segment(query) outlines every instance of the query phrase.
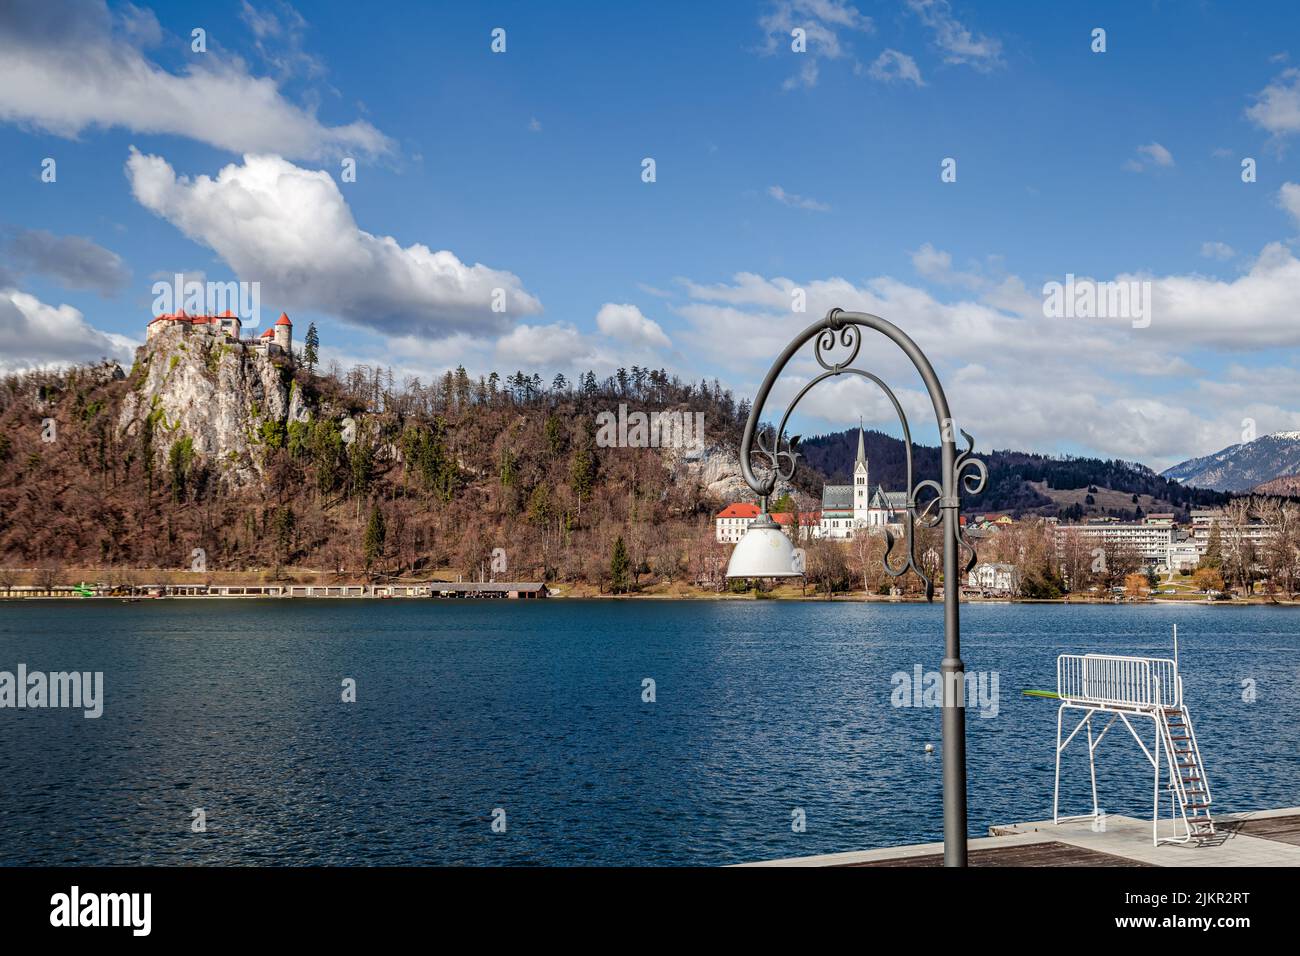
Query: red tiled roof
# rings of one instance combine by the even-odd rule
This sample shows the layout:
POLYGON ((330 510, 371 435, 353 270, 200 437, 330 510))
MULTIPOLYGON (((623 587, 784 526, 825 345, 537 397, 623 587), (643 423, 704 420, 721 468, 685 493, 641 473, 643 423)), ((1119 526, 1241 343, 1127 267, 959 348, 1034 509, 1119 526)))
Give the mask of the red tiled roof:
POLYGON ((260 338, 272 337, 274 333, 272 328, 268 328, 261 334, 260 338))
POLYGON ((759 508, 755 503, 742 502, 740 503, 734 503, 728 506, 715 517, 720 518, 747 518, 752 519, 757 517, 760 512, 759 508))
POLYGON ((150 324, 161 321, 172 321, 188 323, 192 325, 207 324, 217 324, 224 318, 237 318, 228 309, 222 316, 212 315, 189 315, 182 310, 175 314, 162 314, 151 320, 150 324))
POLYGON ((275 326, 283 325, 292 327, 292 323, 286 313, 282 312, 281 316, 276 321, 275 326))
MULTIPOLYGON (((799 514, 799 521, 800 525, 805 527, 819 524, 821 519, 821 512, 804 512, 799 514)), ((793 513, 778 512, 771 515, 775 522, 780 525, 787 525, 792 523, 793 519, 793 513)))

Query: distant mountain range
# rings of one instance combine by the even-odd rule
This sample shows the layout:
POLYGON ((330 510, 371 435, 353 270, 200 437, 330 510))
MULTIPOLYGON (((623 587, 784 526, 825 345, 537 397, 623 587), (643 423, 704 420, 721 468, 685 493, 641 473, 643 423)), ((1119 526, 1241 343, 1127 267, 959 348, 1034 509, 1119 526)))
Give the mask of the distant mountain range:
MULTIPOLYGON (((1265 484, 1273 486, 1275 479, 1284 479, 1300 475, 1300 430, 1262 436, 1249 442, 1232 445, 1210 455, 1191 459, 1167 469, 1161 476, 1195 487, 1234 492, 1247 492, 1265 484)), ((1286 482, 1280 482, 1274 487, 1261 489, 1264 493, 1285 494, 1286 482)))
MULTIPOLYGON (((1228 497, 1217 491, 1186 486, 1162 476, 1140 463, 1081 457, 1056 457, 1018 451, 998 450, 977 454, 989 468, 988 488, 979 496, 963 495, 963 510, 969 513, 994 511, 1056 515, 1071 521, 1097 513, 1133 518, 1137 513, 1168 512, 1221 505, 1228 497)), ((856 456, 857 428, 803 440, 800 447, 805 463, 833 480, 848 480, 856 456)), ((905 491, 906 461, 902 441, 880 431, 865 431, 870 484, 892 491, 905 491)), ((939 448, 917 444, 913 452, 914 481, 939 477, 939 448)))

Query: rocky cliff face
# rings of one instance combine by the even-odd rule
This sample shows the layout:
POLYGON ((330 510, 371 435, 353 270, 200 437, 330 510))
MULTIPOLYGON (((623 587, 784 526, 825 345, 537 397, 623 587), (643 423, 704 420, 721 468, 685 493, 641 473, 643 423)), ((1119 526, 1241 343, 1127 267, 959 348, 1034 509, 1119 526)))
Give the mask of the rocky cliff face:
MULTIPOLYGON (((737 447, 714 442, 695 449, 663 448, 661 454, 665 467, 679 480, 695 481, 724 503, 754 500, 755 496, 743 478, 737 447)), ((795 490, 788 482, 778 482, 772 501, 795 490)))
POLYGON ((272 359, 208 329, 176 327, 163 330, 138 350, 132 377, 133 389, 123 402, 116 426, 121 436, 139 436, 150 419, 153 427, 152 452, 155 467, 162 470, 173 443, 186 437, 191 441, 194 458, 231 489, 241 489, 261 482, 264 461, 259 446, 266 444, 266 436, 305 414, 299 392, 284 359, 272 359))

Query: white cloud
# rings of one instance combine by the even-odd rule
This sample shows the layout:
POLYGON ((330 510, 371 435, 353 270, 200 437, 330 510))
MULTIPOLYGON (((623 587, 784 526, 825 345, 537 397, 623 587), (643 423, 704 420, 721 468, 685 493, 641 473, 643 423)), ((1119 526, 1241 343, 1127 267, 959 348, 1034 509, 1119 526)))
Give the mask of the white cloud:
MULTIPOLYGON (((1152 280, 1152 327, 1194 343, 1226 350, 1243 350, 1279 347, 1300 347, 1300 326, 1294 319, 1300 309, 1300 262, 1286 245, 1271 242, 1261 252, 1247 273, 1227 282, 1196 275, 1158 277, 1152 280)), ((1139 276, 1121 276, 1117 278, 1143 278, 1139 276)))
MULTIPOLYGON (((942 301, 923 290, 884 275, 858 284, 839 277, 805 281, 740 272, 728 282, 708 285, 682 280, 689 301, 675 310, 688 324, 674 338, 710 355, 733 376, 740 394, 752 393, 762 375, 791 338, 834 306, 879 315, 902 328, 934 361, 958 421, 984 447, 1012 447, 1043 451, 1087 450, 1163 467, 1229 443, 1248 407, 1260 409, 1256 420, 1287 428, 1297 415, 1284 410, 1297 388, 1280 384, 1300 380, 1293 370, 1276 383, 1257 375, 1228 400, 1211 392, 1216 377, 1196 365, 1197 349, 1257 351, 1300 346, 1300 330, 1293 318, 1300 309, 1300 261, 1282 244, 1267 245, 1246 273, 1227 282, 1198 275, 1119 276, 1115 279, 1146 279, 1152 283, 1151 327, 1135 330, 1127 320, 1045 319, 1040 295, 1029 294, 1019 276, 996 281, 953 271, 950 255, 926 243, 912 255, 919 272, 941 279, 967 275, 979 298, 942 301), (807 293, 807 313, 791 312, 791 291, 799 287, 807 293)), ((815 427, 842 427, 861 410, 882 427, 894 420, 892 408, 872 384, 846 378, 813 390, 799 407, 815 427)), ((882 338, 871 337, 858 364, 880 375, 895 388, 915 430, 933 421, 933 412, 911 364, 882 338)), ((818 370, 809 345, 792 361, 772 402, 786 402, 818 370)))
POLYGON ((383 154, 391 150, 391 141, 370 123, 360 120, 336 127, 323 124, 314 113, 287 100, 273 78, 252 76, 241 59, 211 50, 207 55, 193 55, 182 73, 171 73, 147 58, 144 48, 161 40, 161 31, 154 16, 131 6, 115 19, 102 0, 44 0, 0 5, 0 120, 24 124, 58 136, 73 138, 92 127, 122 127, 137 133, 179 135, 234 152, 271 152, 292 157, 383 154))
POLYGON ((53 367, 97 361, 103 357, 128 362, 137 343, 128 337, 95 329, 86 322, 83 313, 70 305, 50 306, 31 295, 12 289, 0 289, 0 370, 13 371, 36 367, 53 367))
POLYGON ((1140 172, 1151 167, 1169 168, 1176 164, 1170 151, 1158 142, 1153 142, 1149 144, 1137 147, 1136 151, 1140 157, 1136 159, 1130 159, 1124 164, 1124 168, 1133 172, 1140 172))
POLYGON ((911 258, 914 269, 923 277, 938 281, 946 281, 951 270, 952 258, 950 253, 937 249, 931 244, 927 242, 912 253, 911 258))
POLYGON ((1255 95, 1256 102, 1245 111, 1245 115, 1260 128, 1280 137, 1300 132, 1300 69, 1290 68, 1285 70, 1259 93, 1255 95))
POLYGON ((648 367, 660 362, 656 351, 636 342, 612 341, 606 336, 580 329, 568 321, 545 324, 522 323, 495 339, 461 333, 436 342, 420 336, 397 336, 385 338, 365 349, 350 348, 345 352, 323 350, 323 360, 335 359, 345 368, 358 362, 392 367, 397 377, 418 376, 424 383, 432 382, 445 372, 462 364, 474 378, 494 370, 505 376, 518 371, 541 374, 548 386, 555 373, 561 372, 572 380, 590 369, 600 377, 612 374, 616 369, 638 363, 648 367))
POLYGON ((563 372, 573 379, 589 369, 601 377, 611 374, 618 368, 637 363, 649 366, 659 360, 654 348, 646 348, 644 342, 624 341, 608 343, 599 336, 583 332, 571 324, 562 322, 543 325, 521 324, 494 342, 490 362, 503 373, 515 369, 540 373, 549 380, 556 371, 563 372))
POLYGON ((18 271, 43 274, 54 278, 68 288, 93 290, 104 296, 111 296, 122 290, 130 279, 130 270, 120 256, 85 237, 56 235, 46 230, 32 229, 13 229, 9 235, 9 242, 4 250, 18 271))
POLYGON ((496 341, 495 352, 496 358, 506 368, 514 366, 531 371, 536 369, 567 368, 594 358, 595 352, 590 336, 585 336, 570 323, 554 323, 547 325, 519 325, 496 341))
POLYGON ((1002 43, 997 39, 974 33, 955 18, 949 0, 907 0, 907 5, 932 32, 934 41, 943 54, 945 62, 953 64, 967 64, 979 71, 985 72, 1001 65, 1002 43))
POLYGON ((767 193, 770 197, 783 204, 795 208, 823 212, 830 211, 831 207, 827 204, 811 198, 787 192, 779 185, 773 185, 768 188, 767 193))
POLYGON ((647 346, 653 348, 670 348, 672 343, 659 324, 643 315, 638 307, 628 304, 605 303, 596 315, 597 326, 602 333, 613 338, 629 344, 647 346))
POLYGON ((841 31, 873 32, 874 22, 846 0, 776 0, 760 18, 759 25, 766 37, 761 52, 766 54, 789 53, 804 61, 797 72, 784 81, 782 89, 810 88, 816 85, 819 77, 818 59, 838 60, 848 54, 848 44, 841 40, 841 31), (796 27, 805 31, 807 51, 794 55, 791 46, 793 41, 792 32, 796 27))
POLYGON ((204 284, 208 281, 207 273, 203 270, 179 269, 174 271, 162 270, 156 270, 149 275, 150 282, 164 281, 174 284, 178 283, 175 276, 180 275, 179 283, 182 288, 187 284, 193 282, 204 284))
POLYGON ((954 269, 952 254, 927 242, 911 253, 911 262, 916 273, 923 278, 940 285, 961 287, 979 293, 980 301, 995 308, 1021 315, 1042 315, 1042 299, 1029 294, 1020 277, 1004 275, 1000 256, 987 256, 984 262, 972 262, 967 270, 954 269))
MULTIPOLYGON (((960 426, 973 433, 981 448, 1008 447, 1047 452, 1084 452, 1141 461, 1158 469, 1232 443, 1244 416, 1257 419, 1262 431, 1296 427, 1300 377, 1293 368, 1229 368, 1215 373, 1198 366, 1201 348, 1245 353, 1300 346, 1300 330, 1291 319, 1300 307, 1300 263, 1282 243, 1267 246, 1246 273, 1226 282, 1198 275, 1132 276, 1152 282, 1152 325, 1134 330, 1128 320, 1045 319, 1039 282, 1031 293, 1020 276, 994 274, 995 256, 969 273, 955 271, 950 254, 926 243, 912 255, 918 271, 967 290, 948 300, 886 275, 855 282, 841 276, 805 281, 742 272, 718 284, 676 279, 683 302, 672 310, 685 323, 672 334, 684 356, 704 357, 701 367, 678 367, 685 376, 717 374, 721 369, 738 396, 752 395, 763 374, 792 338, 835 306, 880 315, 908 333, 934 362, 960 426), (793 290, 806 293, 806 312, 792 312, 793 290)), ((618 329, 639 329, 640 310, 607 302, 596 322, 605 339, 563 323, 518 326, 497 340, 458 335, 444 345, 416 337, 387 339, 401 369, 418 359, 442 368, 449 353, 471 368, 577 374, 590 367, 603 376, 634 361, 654 363, 656 352, 634 334, 621 336, 618 329)), ((895 412, 874 384, 844 376, 816 388, 800 404, 801 429, 842 428, 862 413, 878 426, 890 427, 895 412)), ((900 350, 870 335, 857 364, 881 375, 895 389, 919 440, 933 442, 933 411, 915 370, 900 350)), ((771 397, 780 412, 799 387, 820 370, 808 345, 791 363, 771 397)))
POLYGON ((1285 182, 1280 189, 1277 200, 1279 206, 1283 209, 1300 225, 1300 184, 1285 182))
POLYGON ((802 65, 799 71, 783 81, 782 90, 787 91, 799 88, 810 89, 817 84, 820 71, 816 60, 809 58, 802 65))
POLYGON ((1154 142, 1147 145, 1138 147, 1138 152, 1147 156, 1154 164, 1165 167, 1170 167, 1174 165, 1174 161, 1172 155, 1169 150, 1159 143, 1154 142))
POLYGON ((946 285, 959 285, 974 289, 982 289, 991 284, 988 280, 974 272, 965 272, 952 269, 952 255, 946 251, 937 249, 931 243, 927 242, 911 253, 912 265, 918 275, 931 281, 946 285))
POLYGON ((277 156, 245 156, 242 164, 229 164, 215 176, 179 177, 163 157, 144 155, 133 148, 125 167, 136 199, 146 208, 171 222, 191 239, 214 250, 243 281, 260 281, 262 302, 276 309, 308 308, 387 334, 443 337, 453 331, 505 332, 519 317, 541 312, 541 306, 512 273, 464 263, 449 251, 434 251, 419 242, 403 247, 391 236, 377 236, 359 228, 335 181, 325 172, 301 168, 277 156), (492 311, 497 289, 504 291, 505 312, 492 311))
POLYGON ((886 82, 910 82, 919 87, 925 85, 916 61, 910 56, 894 49, 887 49, 878 56, 867 72, 872 78, 886 82))
POLYGON ((239 16, 253 34, 257 51, 282 79, 300 75, 315 79, 326 73, 322 60, 304 50, 304 39, 307 23, 300 13, 284 0, 272 0, 276 9, 254 7, 248 0, 243 0, 239 16))
POLYGON ((1232 258, 1236 254, 1234 249, 1228 244, 1218 241, 1202 243, 1200 253, 1202 257, 1224 261, 1232 258))

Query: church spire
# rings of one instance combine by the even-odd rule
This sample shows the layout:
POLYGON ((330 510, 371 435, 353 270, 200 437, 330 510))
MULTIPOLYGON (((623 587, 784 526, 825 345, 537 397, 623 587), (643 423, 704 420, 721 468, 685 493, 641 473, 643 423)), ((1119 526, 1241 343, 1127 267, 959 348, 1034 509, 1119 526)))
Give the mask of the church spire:
POLYGON ((861 422, 860 421, 858 440, 858 446, 856 463, 866 463, 865 442, 865 438, 861 422))

